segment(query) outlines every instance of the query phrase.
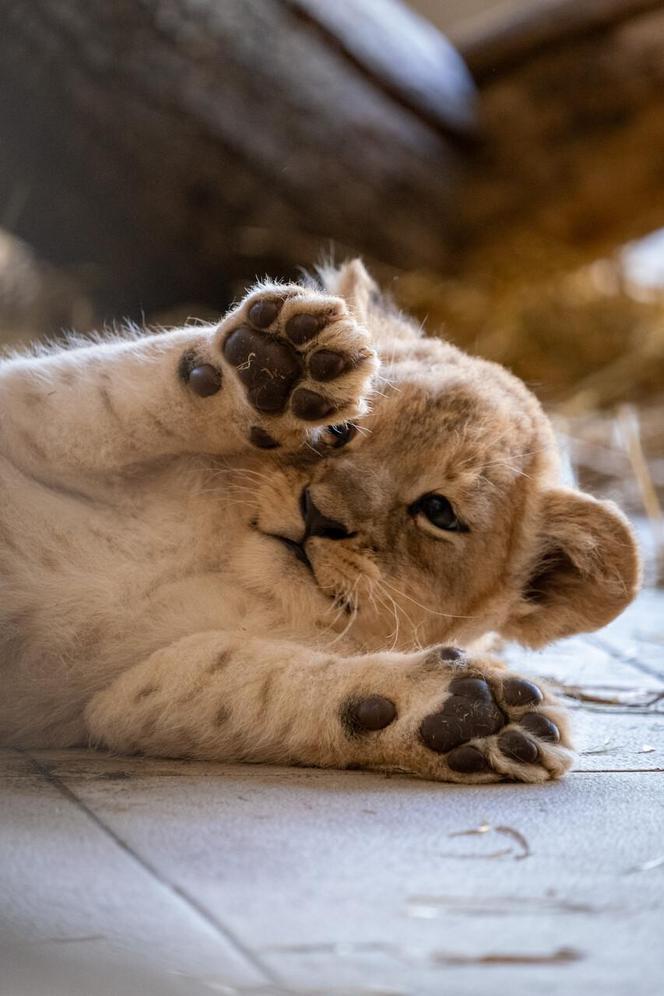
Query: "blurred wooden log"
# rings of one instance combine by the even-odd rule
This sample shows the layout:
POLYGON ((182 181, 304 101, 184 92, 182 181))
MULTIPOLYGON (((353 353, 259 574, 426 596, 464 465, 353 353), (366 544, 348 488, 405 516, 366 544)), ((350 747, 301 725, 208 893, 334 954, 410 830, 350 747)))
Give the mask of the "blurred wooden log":
POLYGON ((86 262, 108 313, 148 311, 191 300, 223 307, 237 283, 265 271, 286 275, 335 243, 339 253, 363 252, 373 263, 459 275, 466 281, 526 283, 597 256, 664 224, 664 5, 662 0, 543 0, 529 12, 457 39, 480 88, 482 145, 472 145, 473 92, 461 62, 436 31, 393 0, 43 0, 5 0, 0 16, 0 222, 35 246, 39 256, 59 265, 86 262))
POLYGON ((664 225, 664 4, 658 0, 546 0, 527 13, 456 40, 480 86, 484 142, 482 154, 477 157, 463 195, 464 247, 455 254, 458 273, 508 275, 513 282, 526 282, 540 275, 612 252, 619 244, 664 225))
POLYGON ((567 0, 539 0, 539 2, 508 16, 499 11, 489 11, 482 17, 473 19, 468 26, 459 28, 457 39, 475 80, 481 83, 492 78, 499 70, 503 74, 508 67, 513 67, 547 50, 569 42, 573 43, 584 37, 592 37, 604 30, 629 21, 641 14, 661 6, 661 0, 585 0, 574 2, 567 0))
POLYGON ((99 285, 124 289, 107 300, 114 310, 163 307, 181 299, 225 304, 231 281, 267 270, 284 274, 297 264, 312 262, 332 242, 383 262, 411 267, 443 265, 456 221, 455 187, 460 158, 457 138, 471 123, 473 88, 461 61, 434 29, 393 0, 347 0, 341 5, 286 0, 4 0, 0 36, 0 131, 4 137, 0 167, 0 200, 22 201, 17 217, 5 223, 34 246, 41 256, 60 264, 82 261, 97 264, 99 285))
POLYGON ((331 3, 327 0, 284 0, 291 9, 313 26, 365 76, 390 97, 443 134, 472 135, 476 128, 474 92, 467 69, 448 41, 428 24, 415 16, 409 8, 392 0, 343 0, 331 3))

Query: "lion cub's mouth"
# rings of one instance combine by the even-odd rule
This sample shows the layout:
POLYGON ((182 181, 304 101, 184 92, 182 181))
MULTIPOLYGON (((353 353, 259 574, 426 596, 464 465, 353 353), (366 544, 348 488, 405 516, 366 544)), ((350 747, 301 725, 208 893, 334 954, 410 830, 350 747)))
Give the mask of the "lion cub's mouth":
POLYGON ((265 534, 278 541, 293 553, 294 556, 314 575, 313 567, 305 551, 303 544, 289 538, 276 534, 265 534))
POLYGON ((289 550, 299 562, 303 564, 311 575, 316 587, 339 608, 343 609, 346 615, 351 615, 357 611, 357 606, 351 597, 346 593, 336 590, 332 591, 322 589, 320 585, 312 564, 306 552, 303 542, 298 542, 288 537, 279 534, 263 533, 263 535, 277 541, 289 550))

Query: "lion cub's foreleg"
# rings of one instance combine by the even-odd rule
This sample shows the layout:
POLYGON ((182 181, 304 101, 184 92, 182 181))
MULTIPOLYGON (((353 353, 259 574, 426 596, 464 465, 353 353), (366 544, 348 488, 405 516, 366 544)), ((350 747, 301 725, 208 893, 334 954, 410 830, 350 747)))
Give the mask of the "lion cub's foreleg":
POLYGON ((89 476, 109 475, 146 461, 190 453, 233 454, 248 450, 302 445, 312 428, 342 422, 363 413, 376 361, 367 330, 351 315, 344 300, 294 285, 265 285, 252 292, 216 326, 187 328, 133 339, 110 340, 38 357, 16 357, 0 365, 0 453, 21 469, 47 482, 63 483, 89 476))
POLYGON ((565 720, 552 697, 530 682, 494 666, 490 659, 472 660, 454 648, 444 647, 413 654, 388 653, 345 657, 310 650, 299 645, 209 631, 185 638, 137 665, 92 699, 85 716, 92 743, 121 752, 141 752, 149 755, 226 760, 243 760, 331 767, 391 768, 438 780, 481 783, 508 778, 538 783, 562 775, 572 762, 565 720))

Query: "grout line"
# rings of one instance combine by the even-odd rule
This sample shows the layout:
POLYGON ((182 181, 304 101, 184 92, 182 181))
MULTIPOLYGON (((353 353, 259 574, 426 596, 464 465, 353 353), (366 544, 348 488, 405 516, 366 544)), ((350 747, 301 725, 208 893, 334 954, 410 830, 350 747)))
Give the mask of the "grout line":
POLYGON ((583 641, 596 648, 605 651, 612 658, 620 663, 633 667, 642 673, 660 680, 664 680, 664 675, 662 671, 643 663, 637 656, 627 653, 621 651, 605 638, 594 634, 587 634, 582 637, 583 641))
POLYGON ((651 768, 629 769, 619 768, 613 769, 609 768, 603 769, 594 769, 574 768, 569 772, 567 777, 577 774, 594 774, 599 775, 607 773, 636 774, 660 774, 664 773, 664 768, 651 768))
POLYGON ((28 758, 42 777, 80 810, 119 847, 159 883, 187 906, 237 950, 252 967, 261 974, 268 983, 278 986, 282 986, 281 982, 271 969, 228 928, 211 913, 205 906, 179 886, 163 877, 158 868, 139 854, 134 851, 130 844, 110 827, 66 784, 45 765, 28 751, 18 748, 17 752, 28 758))

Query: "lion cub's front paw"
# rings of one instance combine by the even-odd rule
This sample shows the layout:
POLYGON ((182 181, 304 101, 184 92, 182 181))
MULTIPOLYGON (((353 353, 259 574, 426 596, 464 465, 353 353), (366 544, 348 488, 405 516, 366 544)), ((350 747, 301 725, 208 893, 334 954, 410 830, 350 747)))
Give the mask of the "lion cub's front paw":
POLYGON ((363 414, 366 410, 366 398, 377 363, 367 332, 349 313, 343 300, 295 286, 276 287, 253 292, 223 324, 219 332, 222 354, 244 387, 247 400, 258 416, 257 423, 268 440, 276 430, 277 436, 306 427, 339 423, 363 414))
POLYGON ((455 648, 441 648, 421 658, 400 680, 385 684, 372 695, 351 697, 342 707, 342 721, 355 748, 365 755, 367 765, 393 767, 438 780, 478 783, 508 779, 526 782, 541 782, 563 776, 573 760, 565 713, 552 695, 529 680, 481 660, 471 659, 455 648))

